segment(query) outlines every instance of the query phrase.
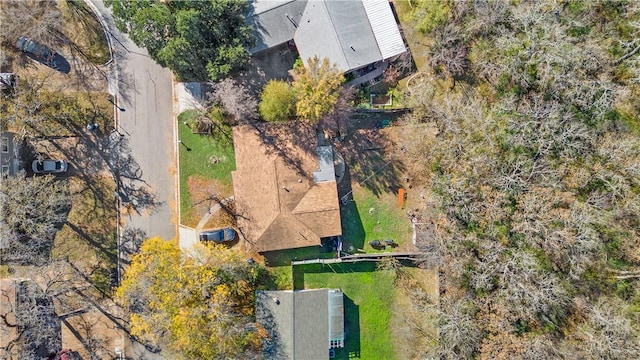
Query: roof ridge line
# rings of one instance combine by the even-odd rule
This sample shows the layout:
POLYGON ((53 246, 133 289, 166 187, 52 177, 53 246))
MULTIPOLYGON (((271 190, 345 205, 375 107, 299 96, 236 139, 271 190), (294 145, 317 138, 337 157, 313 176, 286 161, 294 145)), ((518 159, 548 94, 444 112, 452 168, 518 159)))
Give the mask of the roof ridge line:
MULTIPOLYGON (((336 39, 338 43, 342 47, 344 46, 343 45, 340 38, 337 33, 335 29, 335 25, 332 17, 326 5, 326 0, 321 0, 323 1, 319 1, 322 5, 328 16, 328 18, 331 24, 331 31, 336 39)), ((344 51, 340 51, 340 54, 343 59, 345 64, 349 67, 351 67, 350 66, 349 62, 344 53, 344 51)), ((306 5, 309 6, 309 3, 306 5)), ((306 6, 305 9, 306 11, 306 6)), ((323 59, 318 59, 321 60, 323 59)), ((332 65, 334 64, 329 64, 332 65)))

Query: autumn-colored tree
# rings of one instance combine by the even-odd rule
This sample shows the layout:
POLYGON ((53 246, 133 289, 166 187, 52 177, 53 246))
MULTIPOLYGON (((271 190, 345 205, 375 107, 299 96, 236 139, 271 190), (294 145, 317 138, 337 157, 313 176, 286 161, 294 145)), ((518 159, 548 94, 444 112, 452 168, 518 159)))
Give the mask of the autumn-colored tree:
POLYGON ((299 117, 313 123, 317 122, 323 115, 333 112, 335 106, 340 94, 339 90, 344 80, 344 75, 335 65, 330 63, 329 59, 325 58, 321 60, 316 56, 312 59, 308 59, 307 66, 298 68, 293 87, 297 97, 296 108, 296 112, 299 117))
POLYGON ((296 96, 290 84, 284 81, 276 80, 270 80, 265 86, 262 92, 259 108, 260 114, 264 120, 273 122, 286 120, 295 115, 296 103, 296 96))
POLYGON ((142 339, 166 347, 191 359, 245 358, 259 345, 259 338, 252 318, 254 291, 265 271, 261 264, 250 263, 238 252, 219 245, 197 245, 191 252, 182 252, 176 242, 151 237, 142 244, 139 253, 135 255, 116 294, 118 300, 130 313, 131 333, 142 339))

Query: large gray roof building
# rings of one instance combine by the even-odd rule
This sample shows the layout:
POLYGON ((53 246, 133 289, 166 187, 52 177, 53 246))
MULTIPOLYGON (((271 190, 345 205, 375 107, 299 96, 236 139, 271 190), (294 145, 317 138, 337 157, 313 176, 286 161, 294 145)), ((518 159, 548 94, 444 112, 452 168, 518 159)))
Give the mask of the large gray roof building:
POLYGON ((253 25, 257 38, 257 45, 250 50, 251 54, 259 52, 293 39, 305 66, 309 58, 327 58, 345 73, 404 53, 406 49, 388 0, 253 0, 252 12, 248 18, 249 23, 253 25))
POLYGON ((277 360, 317 360, 329 358, 329 349, 345 347, 343 292, 336 289, 315 289, 296 291, 256 291, 256 319, 264 327, 268 334, 263 347, 265 358, 277 360))

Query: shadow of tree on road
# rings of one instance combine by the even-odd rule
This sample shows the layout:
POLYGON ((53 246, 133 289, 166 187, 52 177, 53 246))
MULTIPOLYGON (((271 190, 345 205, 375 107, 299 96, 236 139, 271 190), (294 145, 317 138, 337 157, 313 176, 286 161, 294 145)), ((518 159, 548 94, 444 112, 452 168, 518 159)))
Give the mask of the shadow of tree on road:
POLYGON ((144 213, 151 214, 155 213, 160 207, 165 205, 165 201, 159 201, 146 181, 142 179, 143 173, 139 165, 131 154, 131 150, 128 139, 114 132, 108 137, 109 141, 109 146, 110 160, 108 163, 109 169, 116 180, 116 193, 121 202, 121 206, 140 215, 144 213))

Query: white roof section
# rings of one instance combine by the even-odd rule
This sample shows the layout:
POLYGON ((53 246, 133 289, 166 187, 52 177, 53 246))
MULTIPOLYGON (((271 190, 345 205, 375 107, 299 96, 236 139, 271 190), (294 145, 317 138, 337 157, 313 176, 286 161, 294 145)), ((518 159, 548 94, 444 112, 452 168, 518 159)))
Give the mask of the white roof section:
POLYGON ((388 0, 362 0, 362 2, 383 59, 387 59, 406 52, 405 46, 390 5, 388 0))
POLYGON ((317 183, 336 180, 335 173, 334 162, 334 158, 332 146, 321 146, 317 147, 317 151, 319 167, 319 171, 313 172, 314 182, 317 183))

